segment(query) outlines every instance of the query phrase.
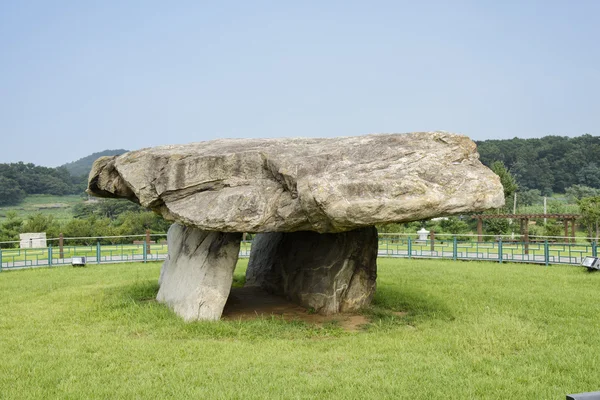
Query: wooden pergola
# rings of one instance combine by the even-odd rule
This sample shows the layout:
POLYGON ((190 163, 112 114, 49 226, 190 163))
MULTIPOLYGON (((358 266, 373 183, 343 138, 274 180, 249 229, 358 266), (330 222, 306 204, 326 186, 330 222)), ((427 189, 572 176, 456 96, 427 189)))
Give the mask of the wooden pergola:
POLYGON ((529 231, 528 227, 530 219, 548 218, 562 220, 564 224, 564 236, 569 238, 569 223, 571 223, 571 237, 570 242, 575 243, 575 220, 580 217, 578 214, 559 214, 555 213, 553 214, 484 214, 476 215, 472 216, 478 220, 477 226, 478 242, 482 242, 483 228, 483 219, 516 219, 520 220, 520 228, 526 248, 528 250, 529 236, 529 231))

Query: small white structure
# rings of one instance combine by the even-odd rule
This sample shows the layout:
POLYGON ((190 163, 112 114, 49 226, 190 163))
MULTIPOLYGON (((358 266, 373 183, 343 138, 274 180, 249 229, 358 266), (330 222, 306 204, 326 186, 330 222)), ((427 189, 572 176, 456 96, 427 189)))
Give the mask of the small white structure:
POLYGON ((86 257, 72 257, 72 265, 75 266, 85 266, 86 264, 86 257))
POLYGON ((424 242, 428 240, 428 236, 430 232, 424 228, 420 229, 422 230, 417 231, 418 236, 418 241, 420 241, 424 242))
POLYGON ((47 247, 46 235, 45 231, 41 233, 26 233, 20 234, 20 249, 33 248, 43 248, 47 247))

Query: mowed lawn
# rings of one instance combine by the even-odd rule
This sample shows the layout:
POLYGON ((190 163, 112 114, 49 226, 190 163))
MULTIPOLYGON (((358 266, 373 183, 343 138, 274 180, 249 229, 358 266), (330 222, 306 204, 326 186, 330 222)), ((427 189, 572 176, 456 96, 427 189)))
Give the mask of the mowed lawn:
MULTIPOLYGON (((565 399, 565 394, 600 390, 600 273, 589 273, 582 267, 395 259, 379 259, 378 291, 372 309, 365 311, 373 321, 360 332, 347 332, 334 323, 318 326, 272 318, 259 318, 255 320, 184 323, 164 306, 154 302, 160 263, 91 265, 84 268, 63 267, 0 272, 0 398, 138 399, 183 398, 206 399, 323 399, 397 398, 418 399, 565 399)), ((246 261, 241 261, 236 272, 236 284, 242 283, 246 261)))

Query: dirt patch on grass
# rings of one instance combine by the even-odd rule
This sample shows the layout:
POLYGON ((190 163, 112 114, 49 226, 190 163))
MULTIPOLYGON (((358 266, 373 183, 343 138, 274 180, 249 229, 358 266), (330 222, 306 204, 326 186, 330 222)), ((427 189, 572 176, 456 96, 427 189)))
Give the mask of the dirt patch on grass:
POLYGON ((337 314, 328 316, 312 313, 308 310, 293 303, 282 297, 269 294, 259 288, 245 287, 243 288, 232 288, 223 312, 222 318, 226 320, 247 320, 262 317, 266 317, 275 316, 280 317, 287 321, 299 320, 311 324, 322 326, 326 324, 336 324, 347 331, 358 331, 363 326, 369 323, 368 318, 363 315, 357 314, 337 314))

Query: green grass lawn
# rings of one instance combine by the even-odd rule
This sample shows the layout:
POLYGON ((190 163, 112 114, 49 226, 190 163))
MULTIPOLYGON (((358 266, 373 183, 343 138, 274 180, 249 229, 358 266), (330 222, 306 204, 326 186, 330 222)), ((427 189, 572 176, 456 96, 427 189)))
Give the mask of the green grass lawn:
MULTIPOLYGON (((185 323, 154 300, 160 264, 119 264, 33 269, 0 273, 0 398, 74 398, 174 398, 303 399, 325 398, 346 399, 373 398, 448 399, 564 399, 567 393, 600 390, 600 304, 599 300, 600 274, 590 274, 580 267, 429 260, 379 259, 378 291, 372 308, 365 311, 373 321, 360 332, 346 332, 333 323, 321 328, 301 322, 285 322, 278 318, 260 318, 253 321, 229 321, 185 323), (394 311, 407 311, 400 317, 394 311)), ((240 260, 234 281, 242 283, 246 260, 240 260)))
POLYGON ((52 215, 58 221, 63 222, 73 218, 72 211, 72 207, 76 204, 83 202, 81 195, 67 195, 63 196, 43 195, 28 195, 21 203, 15 206, 6 206, 0 208, 0 224, 6 220, 6 212, 11 211, 16 212, 18 216, 24 219, 33 214, 40 213, 47 215, 52 215))

